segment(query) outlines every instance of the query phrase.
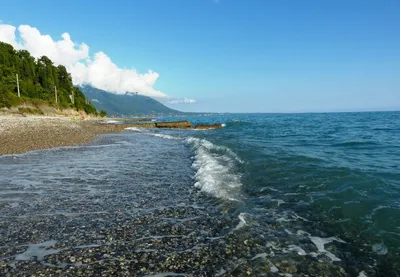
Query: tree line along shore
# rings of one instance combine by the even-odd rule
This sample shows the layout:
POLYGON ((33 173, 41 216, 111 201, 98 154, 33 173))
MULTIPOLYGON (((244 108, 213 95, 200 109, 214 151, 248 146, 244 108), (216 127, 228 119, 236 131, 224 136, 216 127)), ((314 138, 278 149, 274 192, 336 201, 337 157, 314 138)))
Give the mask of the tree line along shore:
POLYGON ((0 110, 6 112, 13 107, 19 107, 19 112, 34 114, 43 114, 41 107, 46 106, 54 107, 58 110, 70 109, 88 114, 106 116, 104 111, 97 111, 93 104, 88 100, 79 88, 73 85, 72 78, 70 74, 63 65, 55 66, 53 62, 47 57, 43 56, 37 59, 31 56, 29 52, 25 50, 15 50, 12 45, 6 43, 0 42, 0 110))

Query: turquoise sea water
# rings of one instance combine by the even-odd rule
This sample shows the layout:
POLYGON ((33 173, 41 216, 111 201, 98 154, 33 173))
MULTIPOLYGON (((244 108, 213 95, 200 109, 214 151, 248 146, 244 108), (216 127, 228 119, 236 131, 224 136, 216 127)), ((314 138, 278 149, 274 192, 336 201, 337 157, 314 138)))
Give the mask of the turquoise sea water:
POLYGON ((0 157, 1 260, 11 265, 5 275, 37 269, 46 270, 55 266, 64 270, 93 270, 98 273, 114 265, 112 257, 125 253, 130 273, 137 276, 172 276, 186 273, 195 276, 339 276, 400 276, 400 112, 373 112, 367 113, 293 114, 230 114, 157 119, 162 120, 188 120, 196 124, 224 123, 224 128, 216 130, 146 130, 133 128, 127 133, 102 136, 87 146, 62 148, 0 157), (76 249, 102 252, 95 259, 103 261, 83 267, 68 257, 84 255, 76 249), (141 252, 146 252, 146 258, 138 257, 141 252), (132 261, 143 260, 140 266, 132 261))
MULTIPOLYGON (((326 237, 337 237, 346 242, 345 248, 353 248, 354 255, 369 255, 379 262, 383 271, 388 270, 393 266, 399 266, 400 252, 400 112, 368 112, 363 113, 289 114, 277 114, 273 115, 259 114, 216 116, 211 118, 187 118, 193 122, 209 123, 214 122, 224 122, 226 127, 221 130, 210 131, 193 135, 199 138, 203 138, 219 146, 223 146, 237 154, 243 163, 232 169, 240 176, 240 197, 245 203, 247 213, 263 217, 268 220, 277 213, 281 216, 292 212, 304 219, 300 227, 316 237, 321 232, 326 237), (268 215, 268 209, 275 204, 276 210, 268 215), (396 265, 390 263, 396 260, 396 265)), ((224 186, 229 186, 230 180, 220 181, 218 189, 225 190, 224 186)), ((400 275, 400 267, 394 270, 400 275)), ((295 233, 299 231, 296 227, 291 233, 295 233)))

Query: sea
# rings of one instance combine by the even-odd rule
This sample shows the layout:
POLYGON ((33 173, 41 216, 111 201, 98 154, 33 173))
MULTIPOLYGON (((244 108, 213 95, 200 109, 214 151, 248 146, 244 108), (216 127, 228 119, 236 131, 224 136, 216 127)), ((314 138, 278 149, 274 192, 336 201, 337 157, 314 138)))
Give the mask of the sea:
POLYGON ((211 130, 185 130, 129 128, 123 133, 102 135, 87 145, 57 148, 0 157, 0 276, 28 275, 47 276, 333 276, 400 276, 400 112, 360 112, 355 113, 275 114, 206 114, 189 116, 156 118, 156 121, 189 120, 193 125, 222 123, 224 128, 211 130))

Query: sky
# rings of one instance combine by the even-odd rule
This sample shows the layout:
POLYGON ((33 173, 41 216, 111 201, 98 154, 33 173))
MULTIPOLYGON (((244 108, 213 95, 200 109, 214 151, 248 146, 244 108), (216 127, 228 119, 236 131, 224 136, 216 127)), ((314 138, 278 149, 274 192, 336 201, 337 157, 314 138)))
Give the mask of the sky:
POLYGON ((136 90, 141 94, 151 96, 173 108, 185 111, 214 112, 325 112, 381 110, 400 110, 400 1, 396 0, 177 0, 106 1, 98 0, 56 2, 46 0, 22 1, 3 1, 0 11, 0 41, 11 43, 18 49, 26 49, 36 56, 47 55, 57 64, 64 64, 72 74, 75 84, 87 84, 116 93, 136 90))

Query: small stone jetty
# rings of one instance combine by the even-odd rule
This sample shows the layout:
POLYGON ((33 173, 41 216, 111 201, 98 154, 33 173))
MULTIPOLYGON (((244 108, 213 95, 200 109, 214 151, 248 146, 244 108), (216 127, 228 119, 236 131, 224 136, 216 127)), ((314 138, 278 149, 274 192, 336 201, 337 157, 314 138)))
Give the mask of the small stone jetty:
POLYGON ((214 129, 218 129, 223 127, 222 124, 217 124, 203 125, 205 124, 193 126, 189 121, 176 121, 174 122, 165 122, 145 123, 141 123, 127 124, 125 124, 130 126, 128 127, 146 128, 157 128, 178 129, 196 129, 201 130, 214 129))

